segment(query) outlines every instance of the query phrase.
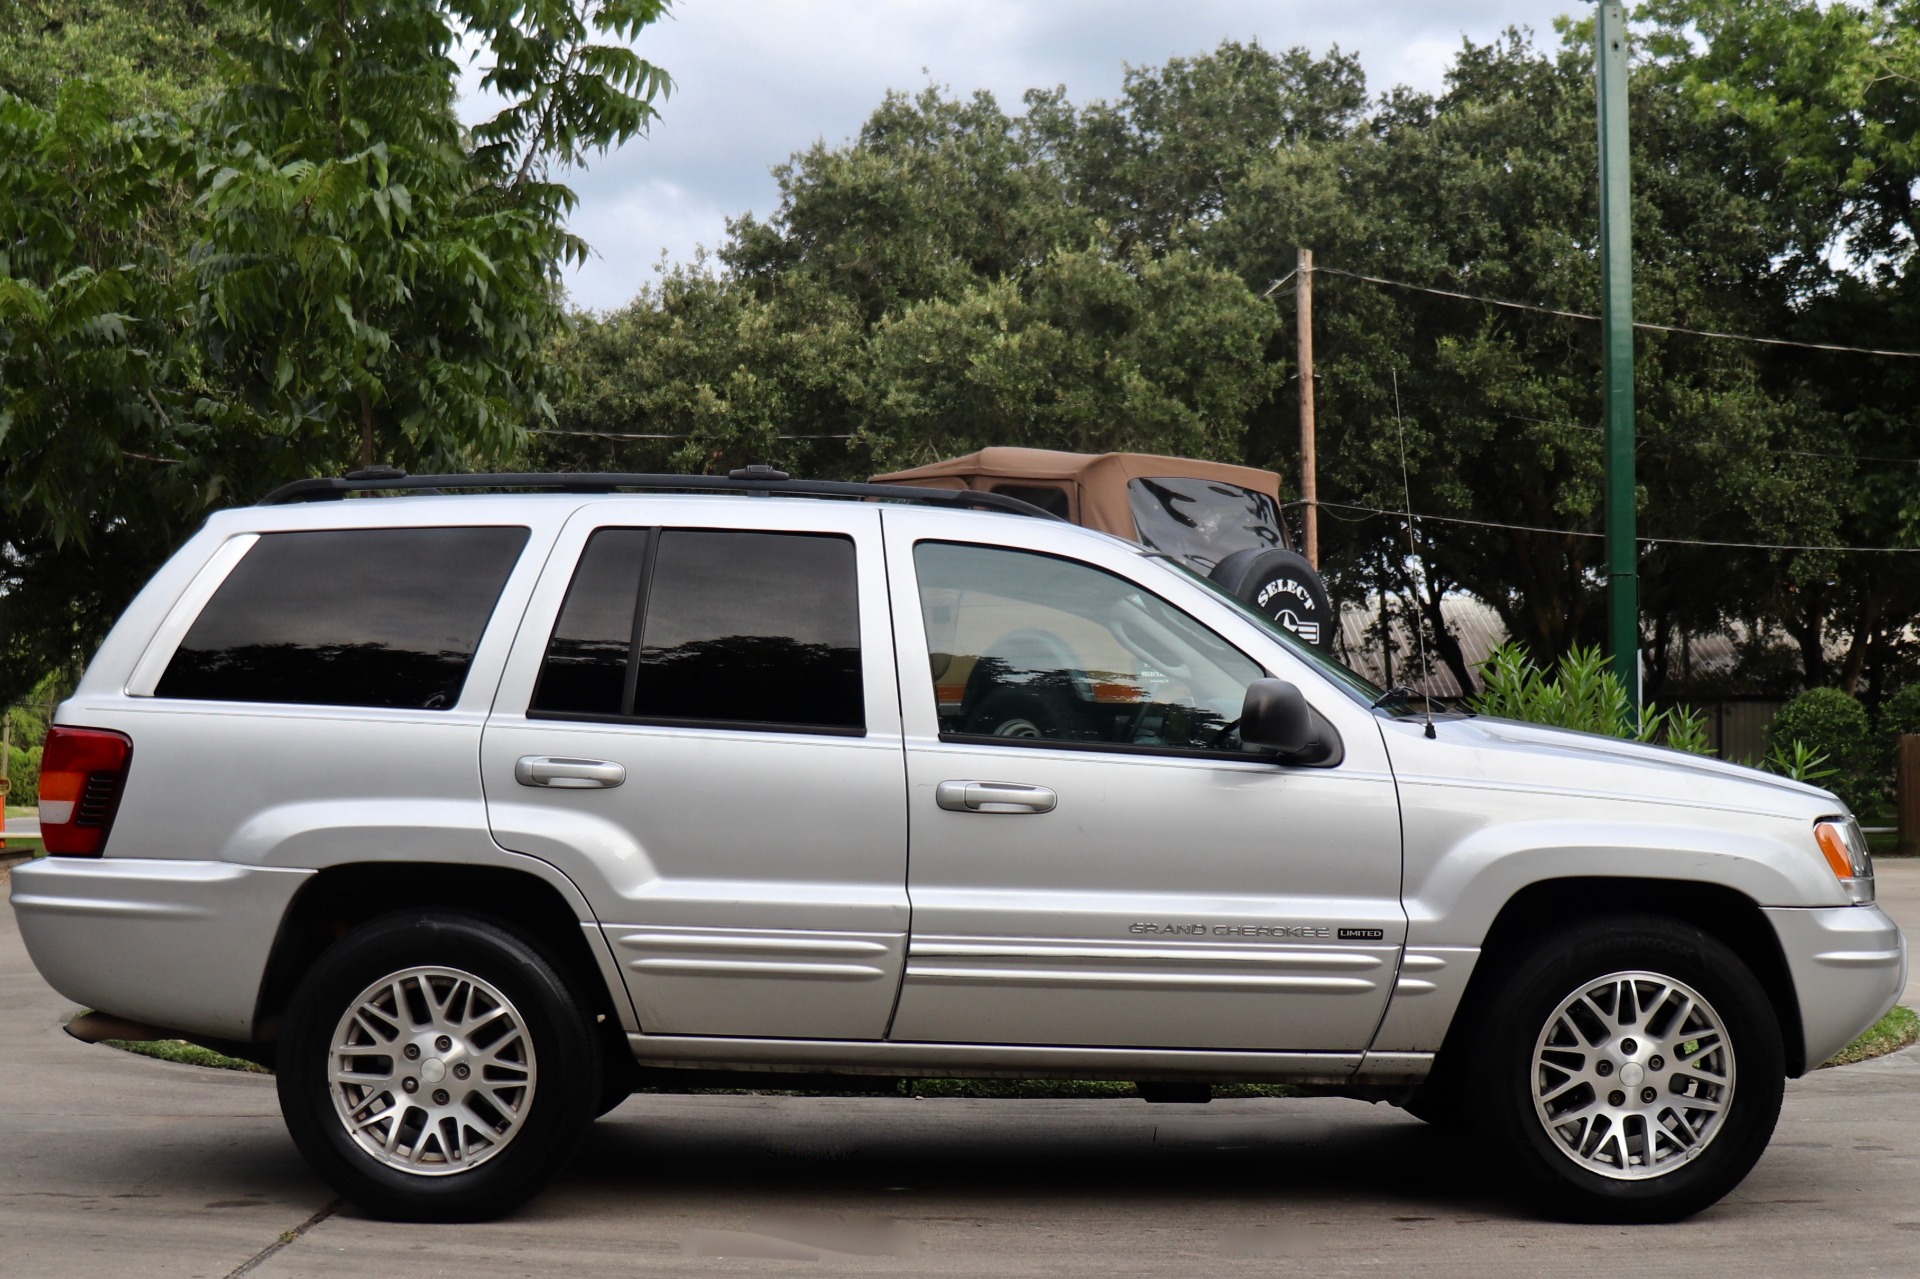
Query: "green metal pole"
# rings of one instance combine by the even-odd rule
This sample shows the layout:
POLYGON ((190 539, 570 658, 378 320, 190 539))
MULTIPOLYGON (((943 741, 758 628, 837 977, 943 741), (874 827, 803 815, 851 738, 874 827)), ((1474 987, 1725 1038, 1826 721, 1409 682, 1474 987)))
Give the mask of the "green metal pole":
POLYGON ((1626 19, 1622 3, 1602 1, 1596 8, 1596 81, 1598 110, 1603 342, 1606 475, 1605 520, 1608 579, 1608 645, 1614 671, 1636 707, 1640 702, 1633 349, 1630 167, 1628 143, 1626 19))

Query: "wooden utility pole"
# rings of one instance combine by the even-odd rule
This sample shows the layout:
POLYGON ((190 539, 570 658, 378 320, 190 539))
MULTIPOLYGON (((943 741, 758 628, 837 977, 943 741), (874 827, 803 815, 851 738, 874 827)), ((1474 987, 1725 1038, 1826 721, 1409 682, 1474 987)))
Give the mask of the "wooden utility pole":
POLYGON ((1298 252, 1296 276, 1299 406, 1301 443, 1300 452, 1300 488, 1304 514, 1305 557, 1317 571, 1319 556, 1315 446, 1315 404, 1314 400, 1312 294, 1313 256, 1311 249, 1300 248, 1298 252))
POLYGON ((1903 734, 1898 737, 1896 792, 1898 854, 1904 856, 1920 855, 1920 735, 1903 734))

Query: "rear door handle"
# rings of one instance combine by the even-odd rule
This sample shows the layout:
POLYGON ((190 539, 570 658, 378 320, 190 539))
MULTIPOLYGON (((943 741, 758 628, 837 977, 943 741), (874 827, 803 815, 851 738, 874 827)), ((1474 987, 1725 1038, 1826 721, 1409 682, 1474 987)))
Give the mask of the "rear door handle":
POLYGON ((948 811, 997 814, 1044 813, 1054 810, 1057 803, 1056 792, 1046 787, 1011 783, 962 780, 950 780, 937 784, 935 798, 939 807, 948 811))
POLYGON ((516 781, 525 786, 570 789, 612 788, 622 784, 626 776, 626 769, 619 763, 581 758, 526 756, 516 762, 514 772, 516 781))

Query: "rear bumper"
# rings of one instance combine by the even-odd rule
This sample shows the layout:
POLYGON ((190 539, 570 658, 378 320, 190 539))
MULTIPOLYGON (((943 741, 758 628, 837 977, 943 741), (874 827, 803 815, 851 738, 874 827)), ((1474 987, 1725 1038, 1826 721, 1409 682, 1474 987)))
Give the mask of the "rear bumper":
POLYGON ((1793 980, 1803 1027, 1807 1069, 1815 1069, 1892 1008, 1907 984, 1907 943, 1896 924, 1876 905, 1821 908, 1764 908, 1764 913, 1774 927, 1793 980))
POLYGON ((281 920, 295 893, 313 872, 194 861, 45 857, 12 870, 11 900, 29 956, 46 980, 63 995, 83 1005, 113 1015, 234 1041, 249 1041, 261 984, 281 920))

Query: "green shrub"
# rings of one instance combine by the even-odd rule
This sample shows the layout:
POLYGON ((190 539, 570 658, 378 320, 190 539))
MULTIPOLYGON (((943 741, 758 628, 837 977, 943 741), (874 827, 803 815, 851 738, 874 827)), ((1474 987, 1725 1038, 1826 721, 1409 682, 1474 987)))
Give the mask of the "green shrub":
POLYGON ((1920 734, 1920 685, 1911 685, 1896 692, 1881 705, 1876 721, 1875 737, 1879 771, 1890 793, 1894 771, 1897 765, 1899 737, 1905 734, 1920 734))
POLYGON ((36 801, 42 751, 41 746, 36 745, 25 751, 16 745, 9 752, 7 775, 10 779, 10 789, 5 801, 8 805, 21 806, 33 806, 36 801))
POLYGON ((1796 696, 1778 713, 1768 729, 1769 765, 1774 771, 1788 772, 1778 764, 1798 752, 1814 752, 1832 772, 1819 783, 1839 796, 1856 814, 1876 807, 1885 789, 1878 751, 1864 707, 1854 697, 1834 688, 1815 688, 1796 696))
POLYGON ((1538 668, 1521 645, 1512 642, 1496 647, 1479 669, 1484 692, 1471 703, 1478 713, 1660 744, 1695 754, 1710 754, 1703 716, 1684 707, 1660 710, 1650 704, 1636 711, 1600 649, 1575 646, 1562 658, 1551 675, 1538 668))
POLYGON ((1879 724, 1881 733, 1892 740, 1903 734, 1920 734, 1920 683, 1900 689, 1885 701, 1880 709, 1879 724))
POLYGON ((12 783, 6 801, 10 805, 31 805, 35 804, 42 750, 41 745, 45 732, 45 723, 38 714, 28 708, 17 707, 6 713, 10 723, 12 744, 8 755, 6 773, 12 783))

